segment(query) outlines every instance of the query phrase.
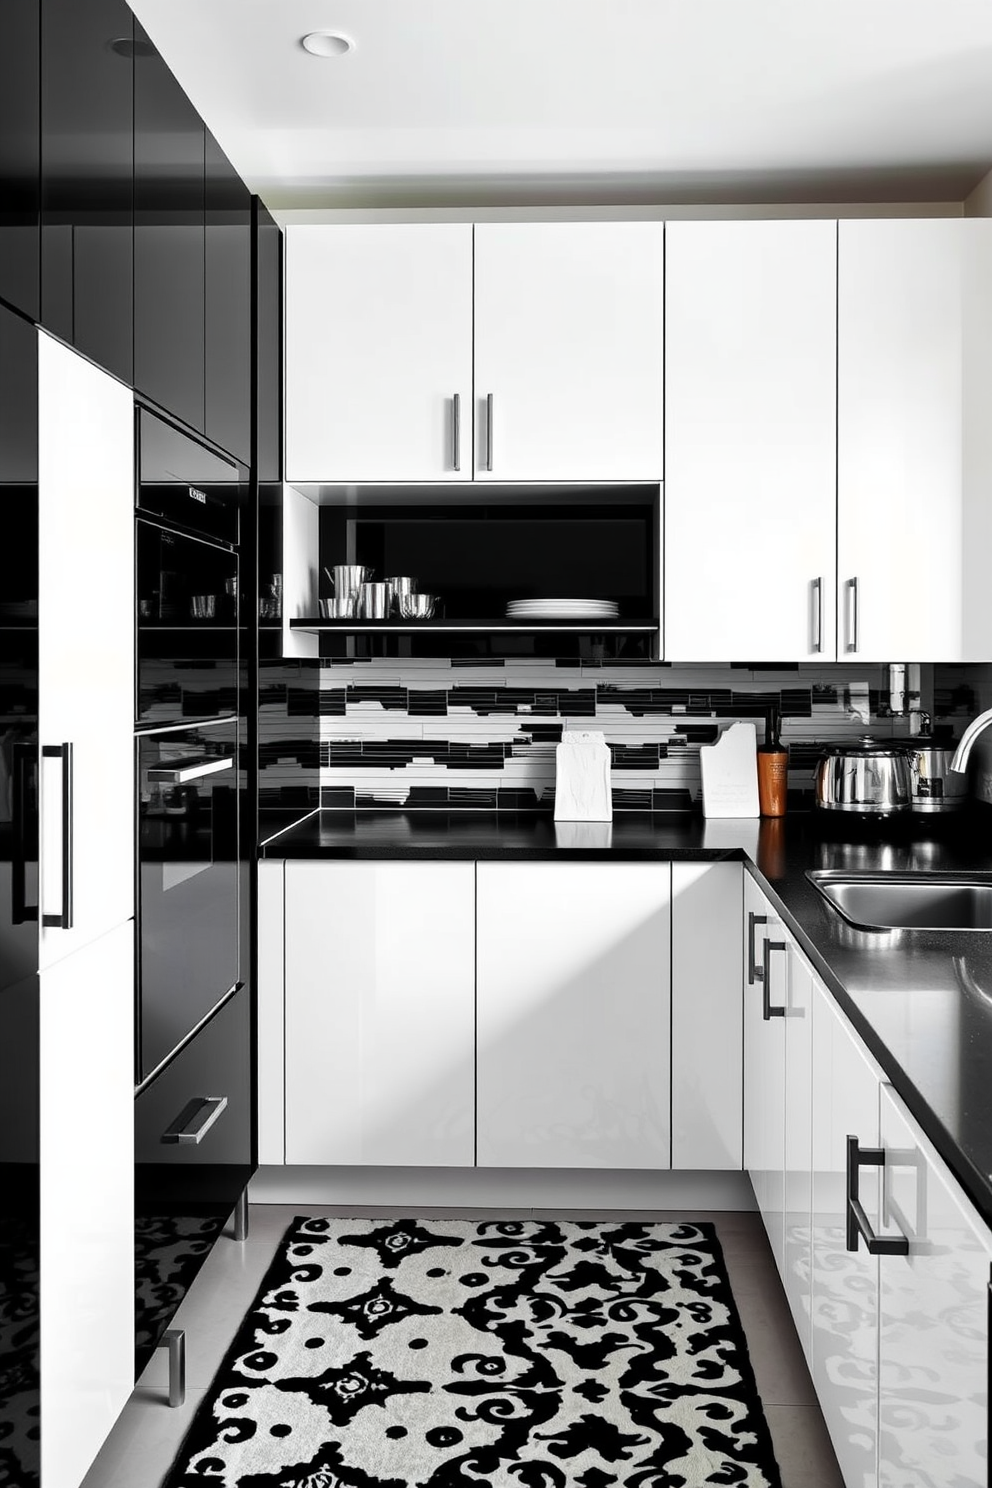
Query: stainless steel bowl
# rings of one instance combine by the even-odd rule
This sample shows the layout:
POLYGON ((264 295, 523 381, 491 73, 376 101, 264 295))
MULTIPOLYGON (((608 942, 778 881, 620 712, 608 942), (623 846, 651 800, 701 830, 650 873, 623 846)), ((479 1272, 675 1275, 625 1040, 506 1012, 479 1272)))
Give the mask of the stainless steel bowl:
POLYGON ((815 806, 821 810, 884 817, 908 811, 910 805, 911 781, 907 746, 898 741, 864 738, 827 746, 817 766, 815 781, 815 806))
POLYGON ((411 620, 429 619, 434 615, 437 602, 436 596, 428 594, 410 593, 400 593, 395 596, 400 618, 411 620))

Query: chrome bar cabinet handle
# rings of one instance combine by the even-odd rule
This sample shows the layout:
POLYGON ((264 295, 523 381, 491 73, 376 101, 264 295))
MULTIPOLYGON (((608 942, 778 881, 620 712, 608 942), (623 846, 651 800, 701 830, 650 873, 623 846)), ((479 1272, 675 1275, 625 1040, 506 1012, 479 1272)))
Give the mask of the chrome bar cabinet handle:
POLYGON ((486 470, 490 473, 493 469, 493 423, 494 395, 490 392, 487 396, 487 432, 486 455, 486 470))
POLYGON ((453 396, 452 403, 452 467, 455 472, 460 471, 460 445, 461 441, 460 418, 460 394, 456 392, 453 396))
POLYGON ((857 1136, 848 1135, 846 1141, 846 1249, 850 1252, 857 1252, 859 1236, 864 1239, 868 1252, 873 1255, 908 1255, 910 1242, 903 1236, 886 1237, 875 1235, 859 1198, 859 1170, 865 1166, 884 1167, 885 1153, 883 1148, 860 1148, 857 1136))
POLYGON ((845 649, 850 653, 858 652, 859 646, 859 581, 857 577, 853 577, 846 582, 846 588, 850 603, 849 610, 848 640, 845 649))
POLYGON ((768 1021, 774 1017, 786 1017, 786 1006, 772 1006, 771 1001, 771 966, 770 957, 772 952, 788 952, 787 943, 774 941, 764 938, 764 949, 763 1008, 763 1020, 768 1021))
POLYGON ((42 913, 42 923, 45 927, 69 930, 73 925, 73 746, 69 741, 58 745, 42 745, 42 758, 60 758, 62 766, 61 837, 61 910, 59 914, 42 913))
POLYGON ((813 612, 813 629, 811 649, 813 653, 821 653, 823 649, 823 577, 817 577, 812 580, 811 588, 814 607, 813 612))
POLYGON ((767 916, 748 912, 748 951, 747 974, 749 986, 764 978, 764 967, 758 964, 756 957, 756 949, 755 932, 757 926, 767 924, 767 916))
POLYGON ((228 1098, 223 1096, 213 1097, 202 1097, 191 1099, 160 1138, 163 1144, 198 1145, 211 1127, 219 1118, 228 1105, 228 1098))

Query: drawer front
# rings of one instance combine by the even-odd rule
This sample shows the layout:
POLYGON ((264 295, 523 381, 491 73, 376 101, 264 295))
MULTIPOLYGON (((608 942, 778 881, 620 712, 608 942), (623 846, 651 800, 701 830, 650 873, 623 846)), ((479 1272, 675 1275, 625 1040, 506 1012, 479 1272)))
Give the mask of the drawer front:
POLYGON ((140 1169, 145 1164, 178 1168, 212 1165, 246 1165, 251 1163, 251 1091, 249 993, 245 987, 230 1000, 136 1099, 136 1159, 140 1169))

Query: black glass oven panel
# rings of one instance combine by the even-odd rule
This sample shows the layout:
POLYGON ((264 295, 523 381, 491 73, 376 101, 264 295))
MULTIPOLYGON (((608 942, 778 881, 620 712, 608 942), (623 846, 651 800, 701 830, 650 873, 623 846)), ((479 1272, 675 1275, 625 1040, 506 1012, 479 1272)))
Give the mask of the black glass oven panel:
POLYGON ((240 467, 223 459, 145 410, 139 411, 139 471, 138 506, 142 510, 179 526, 191 529, 207 537, 237 545, 239 532, 239 511, 243 490, 243 473, 240 467))
POLYGON ((135 1099, 135 1167, 136 1374, 140 1373, 221 1231, 253 1171, 249 993, 246 988, 234 995, 135 1099))
POLYGON ((235 714, 238 706, 238 556, 227 549, 139 520, 136 525, 138 591, 136 719, 139 725, 148 726, 235 714))
POLYGON ((239 980, 238 760, 236 722, 138 737, 139 984, 140 988, 138 1081, 147 1077, 181 1042, 239 980))

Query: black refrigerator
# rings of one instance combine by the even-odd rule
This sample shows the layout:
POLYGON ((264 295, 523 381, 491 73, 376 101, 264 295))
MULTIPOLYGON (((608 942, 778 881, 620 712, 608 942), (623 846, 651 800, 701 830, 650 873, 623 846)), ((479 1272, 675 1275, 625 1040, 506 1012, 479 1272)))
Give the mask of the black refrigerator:
POLYGON ((244 625, 243 568, 250 568, 253 619, 254 565, 245 562, 240 537, 250 532, 248 472, 237 462, 146 408, 138 408, 135 550, 137 584, 135 721, 137 842, 136 883, 137 1002, 135 1059, 137 1370, 139 1374, 243 1193, 253 1170, 252 1012, 250 863, 254 841, 250 825, 249 646, 244 625))

